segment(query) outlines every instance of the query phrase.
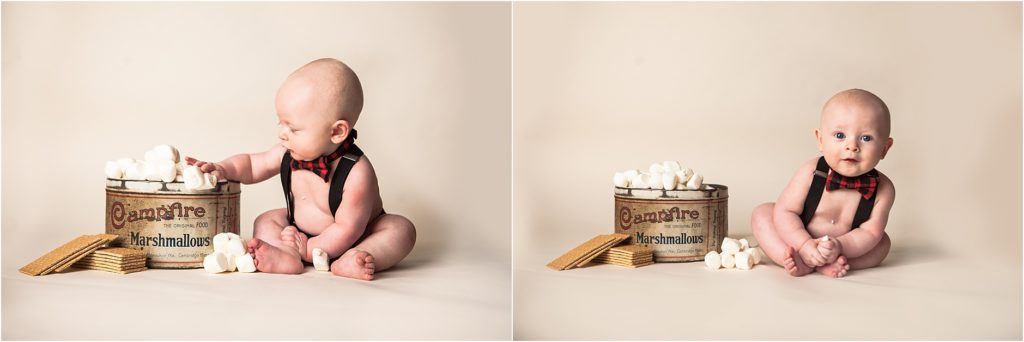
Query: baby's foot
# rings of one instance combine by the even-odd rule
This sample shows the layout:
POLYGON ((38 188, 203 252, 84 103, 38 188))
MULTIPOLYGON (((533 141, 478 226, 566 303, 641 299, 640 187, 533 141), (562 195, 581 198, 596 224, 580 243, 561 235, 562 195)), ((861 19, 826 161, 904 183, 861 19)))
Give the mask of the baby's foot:
POLYGON ((336 275, 346 277, 364 280, 372 280, 374 277, 375 268, 373 256, 366 252, 360 250, 350 249, 331 265, 331 272, 336 275))
POLYGON ((280 237, 282 244, 286 247, 295 249, 303 261, 306 255, 306 249, 308 238, 305 234, 297 230, 297 228, 293 226, 287 226, 281 231, 280 237))
POLYGON ((254 237, 247 245, 248 252, 253 256, 255 266, 259 272, 289 274, 301 274, 304 270, 304 266, 298 255, 294 251, 290 251, 279 248, 254 237))
POLYGON ((784 253, 784 260, 783 265, 788 273, 793 276, 802 276, 807 274, 813 271, 813 269, 805 264, 799 257, 795 256, 795 252, 793 248, 787 247, 784 253))
POLYGON ((839 256, 835 262, 817 268, 816 270, 824 275, 829 276, 834 278, 838 278, 842 277, 846 275, 850 268, 845 256, 839 256))

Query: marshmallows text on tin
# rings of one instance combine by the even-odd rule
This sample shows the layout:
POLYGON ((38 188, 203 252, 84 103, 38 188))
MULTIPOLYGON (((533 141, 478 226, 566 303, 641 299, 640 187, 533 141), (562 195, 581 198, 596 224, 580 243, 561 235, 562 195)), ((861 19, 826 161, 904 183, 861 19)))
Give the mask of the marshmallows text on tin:
POLYGON ((312 259, 314 267, 317 271, 330 271, 330 266, 328 256, 321 248, 314 248, 312 252, 312 259))
POLYGON ((719 253, 715 251, 711 251, 706 254, 704 260, 706 266, 710 269, 715 270, 719 269, 722 265, 722 257, 719 253))

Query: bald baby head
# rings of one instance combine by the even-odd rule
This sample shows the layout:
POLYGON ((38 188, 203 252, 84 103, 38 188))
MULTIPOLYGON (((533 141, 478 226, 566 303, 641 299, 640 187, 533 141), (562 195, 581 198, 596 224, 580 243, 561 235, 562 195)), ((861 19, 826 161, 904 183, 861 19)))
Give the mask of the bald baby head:
POLYGON ((363 95, 360 82, 356 74, 345 64, 338 60, 330 58, 322 58, 306 64, 292 73, 281 87, 277 95, 278 106, 292 107, 300 105, 330 121, 339 120, 348 121, 350 125, 354 126, 359 117, 363 104, 363 95))
POLYGON ((882 138, 889 137, 891 128, 891 120, 889 110, 886 104, 876 95, 868 91, 861 89, 850 89, 839 92, 829 99, 824 106, 822 110, 821 122, 824 123, 835 116, 848 115, 864 116, 864 118, 876 125, 882 138))

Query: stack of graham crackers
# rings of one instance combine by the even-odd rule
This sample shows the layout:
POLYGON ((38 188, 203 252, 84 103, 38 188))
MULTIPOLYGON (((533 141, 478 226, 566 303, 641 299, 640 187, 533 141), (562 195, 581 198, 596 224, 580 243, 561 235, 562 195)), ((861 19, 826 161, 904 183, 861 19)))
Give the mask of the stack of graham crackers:
POLYGON ((599 235, 576 247, 547 264, 549 268, 560 271, 582 266, 594 259, 614 246, 629 238, 629 234, 606 234, 599 235))
POLYGON ((639 245, 624 245, 611 248, 606 252, 598 256, 594 261, 602 263, 610 264, 627 267, 634 268, 650 265, 654 263, 653 256, 653 248, 639 245))
POLYGON ((22 273, 32 276, 44 275, 55 272, 61 272, 101 247, 117 239, 119 235, 111 234, 99 234, 95 235, 83 235, 51 251, 18 270, 22 273))
POLYGON ((116 273, 125 274, 146 270, 146 254, 144 251, 121 247, 100 248, 73 265, 79 268, 98 270, 116 273))

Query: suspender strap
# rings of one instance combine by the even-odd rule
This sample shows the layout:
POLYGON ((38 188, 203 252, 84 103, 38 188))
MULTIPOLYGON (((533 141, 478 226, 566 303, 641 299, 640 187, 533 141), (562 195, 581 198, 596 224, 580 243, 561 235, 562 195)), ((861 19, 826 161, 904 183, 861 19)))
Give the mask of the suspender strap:
MULTIPOLYGON (((818 161, 811 185, 801 214, 801 219, 805 227, 808 225, 816 210, 820 202, 821 197, 824 191, 826 178, 830 169, 823 155, 818 161)), ((864 199, 862 195, 855 214, 851 230, 855 229, 869 219, 877 194, 869 199, 864 199)), ((877 170, 872 170, 871 173, 877 173, 877 170)))
POLYGON ((808 191, 803 210, 801 214, 801 219, 805 227, 807 226, 814 214, 818 206, 825 187, 825 181, 830 168, 829 167, 823 155, 818 161, 813 177, 812 183, 808 191))
POLYGON ((280 173, 280 177, 286 201, 288 214, 288 221, 290 225, 295 226, 294 218, 293 195, 291 191, 291 168, 290 166, 292 159, 287 151, 283 155, 280 173))
POLYGON ((337 166, 332 179, 329 194, 329 203, 331 212, 336 214, 342 200, 343 190, 347 177, 353 167, 363 154, 360 148, 353 144, 341 158, 337 166))
MULTIPOLYGON (((874 195, 869 199, 864 199, 863 196, 860 196, 860 202, 857 209, 853 222, 852 228, 854 229, 860 227, 862 223, 868 220, 872 211, 875 200, 878 196, 876 191, 874 195)), ((873 169, 869 173, 874 173, 877 178, 877 171, 873 169)))
MULTIPOLYGON (((344 185, 348 175, 355 164, 364 154, 357 146, 353 144, 344 155, 340 158, 331 181, 329 193, 329 202, 331 213, 336 214, 342 200, 344 185)), ((282 159, 280 176, 287 205, 289 224, 294 226, 294 197, 291 191, 291 163, 292 159, 287 151, 282 159)))

